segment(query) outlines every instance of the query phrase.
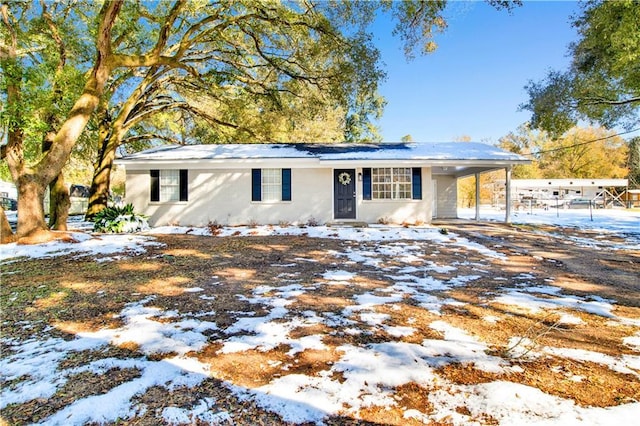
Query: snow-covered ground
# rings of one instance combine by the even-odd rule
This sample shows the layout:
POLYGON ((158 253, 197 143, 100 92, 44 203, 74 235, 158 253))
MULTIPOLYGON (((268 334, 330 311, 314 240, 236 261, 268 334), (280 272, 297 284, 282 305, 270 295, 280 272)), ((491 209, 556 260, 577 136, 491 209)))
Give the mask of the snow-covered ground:
MULTIPOLYGON (((505 425, 542 424, 620 425, 631 424, 640 416, 640 401, 608 408, 580 407, 573 400, 547 394, 537 388, 503 380, 461 386, 436 375, 436 369, 450 363, 472 364, 478 369, 499 375, 521 368, 486 352, 489 346, 466 331, 439 319, 428 326, 443 337, 415 343, 402 342, 399 338, 416 332, 411 323, 393 327, 386 323, 387 316, 376 311, 379 306, 390 307, 407 296, 414 299, 418 305, 437 314, 443 305, 460 303, 431 294, 476 280, 476 275, 456 275, 459 264, 442 264, 435 258, 416 268, 419 241, 435 246, 454 245, 483 257, 488 262, 505 261, 504 255, 488 247, 433 227, 406 228, 390 226, 375 226, 361 229, 317 227, 308 228, 278 227, 223 228, 219 237, 251 235, 292 235, 378 242, 374 251, 354 245, 348 252, 334 254, 345 262, 367 265, 372 273, 394 277, 395 283, 381 292, 359 294, 341 314, 311 311, 294 316, 288 307, 306 293, 314 291, 317 284, 296 280, 295 264, 303 260, 291 259, 291 273, 274 278, 272 285, 256 287, 248 301, 265 306, 268 314, 260 317, 248 313, 222 331, 216 323, 199 319, 214 312, 192 312, 187 316, 153 307, 153 295, 127 306, 118 314, 123 324, 120 328, 78 333, 74 340, 53 339, 20 341, 0 336, 0 342, 8 349, 0 360, 0 378, 6 383, 15 383, 0 390, 0 407, 50 397, 73 376, 83 372, 102 373, 114 368, 140 370, 140 375, 102 394, 79 399, 37 424, 58 425, 79 425, 91 422, 115 422, 141 414, 145 408, 132 399, 155 385, 171 389, 197 386, 210 375, 210 366, 190 355, 206 346, 211 330, 222 333, 220 353, 239 353, 252 349, 264 351, 286 344, 291 358, 308 349, 325 349, 322 334, 293 338, 292 330, 320 324, 349 333, 363 333, 358 324, 381 330, 399 339, 361 346, 345 345, 337 348, 341 358, 328 369, 316 375, 286 374, 286 364, 281 375, 267 384, 253 389, 226 383, 234 393, 282 416, 285 421, 321 423, 328 415, 339 414, 353 415, 367 406, 396 407, 393 388, 412 382, 436 389, 427 396, 433 409, 429 413, 407 408, 403 417, 426 423, 444 421, 457 425, 478 424, 485 414, 505 425), (172 353, 168 358, 149 357, 130 359, 104 358, 74 368, 62 369, 61 362, 76 352, 107 347, 123 342, 136 342, 143 354, 172 353), (378 266, 383 256, 392 256, 405 267, 390 271, 378 266), (429 271, 452 274, 448 281, 429 276, 429 271)), ((606 319, 614 326, 622 324, 636 331, 623 341, 635 354, 616 357, 591 351, 553 347, 528 348, 524 337, 514 335, 514 351, 525 349, 527 358, 547 355, 597 363, 612 370, 640 378, 640 319, 615 316, 616 300, 562 294, 550 278, 545 285, 520 286, 506 281, 504 291, 494 300, 529 310, 561 310, 566 324, 582 321, 573 313, 589 313, 606 319)), ((144 235, 104 235, 76 234, 78 243, 52 243, 35 246, 0 245, 0 263, 16 257, 51 258, 65 254, 92 256, 103 262, 127 256, 143 256, 149 244, 156 244, 154 233, 185 233, 207 235, 207 229, 163 227, 144 235)), ((592 221, 588 211, 526 213, 514 214, 513 223, 549 223, 598 231, 598 243, 619 249, 637 249, 640 245, 640 211, 594 211, 592 221)), ((206 396, 189 408, 167 405, 161 414, 167 424, 233 424, 233 413, 213 409, 215 399, 206 396)), ((336 267, 317 277, 327 283, 348 283, 356 279, 355 273, 336 267)), ((209 296, 206 288, 192 287, 188 289, 204 300, 209 296)), ((481 215, 485 219, 502 220, 501 212, 481 215)), ((531 278, 525 274, 521 278, 524 283, 531 278)))
MULTIPOLYGON (((640 209, 558 209, 552 208, 548 210, 537 209, 522 211, 514 211, 511 215, 511 222, 518 224, 549 225, 555 225, 563 227, 570 227, 593 231, 602 232, 604 237, 611 234, 628 235, 640 243, 640 209)), ((487 209, 480 209, 480 220, 505 221, 505 210, 487 209)), ((458 214, 459 218, 470 219, 475 218, 475 209, 466 209, 458 208, 458 214)))

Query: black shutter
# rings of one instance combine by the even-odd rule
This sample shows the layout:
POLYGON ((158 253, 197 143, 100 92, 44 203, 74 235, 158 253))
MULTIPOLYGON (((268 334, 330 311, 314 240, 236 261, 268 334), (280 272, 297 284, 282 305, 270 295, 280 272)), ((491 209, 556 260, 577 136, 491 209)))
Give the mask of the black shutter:
POLYGON ((292 197, 291 190, 291 169, 287 168, 282 170, 282 201, 291 201, 292 197))
POLYGON ((363 168, 363 199, 366 200, 371 200, 372 198, 372 185, 371 172, 371 168, 363 168))
POLYGON ((160 202, 160 170, 150 170, 150 193, 151 191, 150 200, 153 202, 160 202))
POLYGON ((415 200, 422 200, 422 187, 421 172, 421 168, 412 168, 412 198, 415 200))
POLYGON ((180 201, 188 201, 188 170, 186 169, 181 169, 180 172, 179 180, 180 188, 180 201))
POLYGON ((261 201, 261 169, 252 169, 252 201, 261 201))

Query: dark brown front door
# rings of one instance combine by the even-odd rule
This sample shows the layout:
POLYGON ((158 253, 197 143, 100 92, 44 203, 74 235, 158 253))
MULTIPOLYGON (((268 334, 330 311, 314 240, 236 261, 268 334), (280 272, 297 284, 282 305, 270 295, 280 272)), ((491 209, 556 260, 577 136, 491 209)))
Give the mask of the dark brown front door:
POLYGON ((354 169, 336 169, 334 172, 334 215, 335 219, 356 219, 356 194, 355 171, 354 169))

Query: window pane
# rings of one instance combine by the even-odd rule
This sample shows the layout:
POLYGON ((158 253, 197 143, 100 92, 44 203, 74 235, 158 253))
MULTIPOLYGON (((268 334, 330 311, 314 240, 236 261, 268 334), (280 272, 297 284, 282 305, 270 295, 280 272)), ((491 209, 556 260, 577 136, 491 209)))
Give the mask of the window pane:
POLYGON ((372 168, 372 191, 373 199, 391 199, 392 172, 392 168, 372 168))
POLYGON ((175 201, 179 201, 180 197, 180 175, 179 170, 160 170, 160 201, 163 202, 175 201))
POLYGON ((282 197, 281 191, 282 187, 282 173, 281 169, 262 169, 261 180, 262 178, 262 201, 281 201, 282 197))
POLYGON ((411 168, 394 168, 393 171, 393 199, 410 199, 412 195, 411 186, 412 172, 411 168))

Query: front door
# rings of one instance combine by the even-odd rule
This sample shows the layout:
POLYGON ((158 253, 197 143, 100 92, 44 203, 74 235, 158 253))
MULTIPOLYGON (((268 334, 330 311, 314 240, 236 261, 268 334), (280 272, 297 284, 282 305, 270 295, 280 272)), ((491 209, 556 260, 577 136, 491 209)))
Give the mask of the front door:
POLYGON ((356 219, 356 194, 355 171, 354 169, 336 169, 334 172, 334 215, 335 219, 356 219))

